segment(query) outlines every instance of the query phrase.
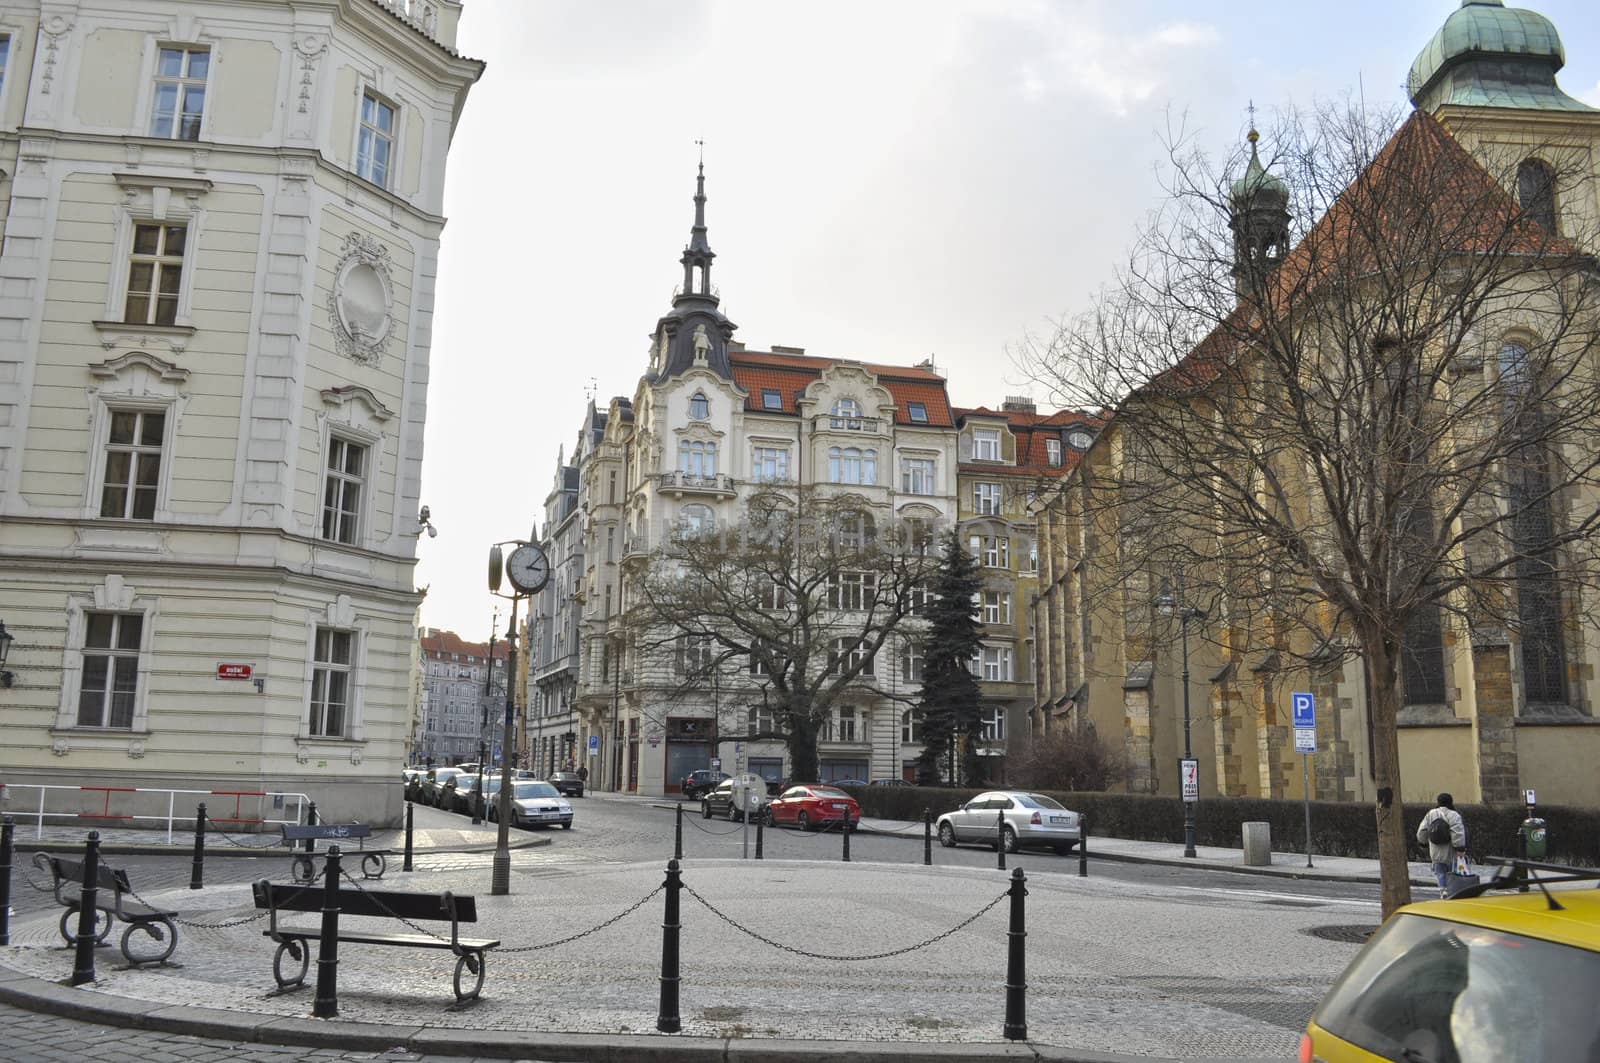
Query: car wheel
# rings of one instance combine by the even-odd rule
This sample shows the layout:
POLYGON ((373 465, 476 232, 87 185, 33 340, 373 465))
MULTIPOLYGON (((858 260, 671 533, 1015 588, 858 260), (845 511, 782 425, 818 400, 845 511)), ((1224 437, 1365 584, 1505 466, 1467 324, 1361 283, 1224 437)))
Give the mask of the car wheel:
POLYGON ((1004 851, 1008 853, 1015 853, 1018 848, 1018 839, 1016 833, 1009 825, 1002 829, 1001 837, 1004 851))
POLYGON ((571 830, 573 826, 572 822, 569 821, 562 823, 561 827, 565 830, 571 830))
POLYGON ((708 820, 712 817, 712 813, 709 801, 701 801, 701 808, 702 818, 708 820))
POLYGON ((1056 851, 1058 855, 1065 856, 1070 855, 1074 848, 1076 843, 1070 842, 1056 845, 1056 851))
POLYGON ((810 831, 810 823, 808 813, 804 811, 800 811, 797 816, 797 825, 800 830, 805 831, 810 831))
POLYGON ((742 819, 742 815, 737 813, 730 801, 726 814, 729 822, 735 822, 742 819))
POLYGON ((948 848, 954 848, 956 845, 956 838, 952 825, 947 822, 939 824, 938 835, 941 846, 948 848))

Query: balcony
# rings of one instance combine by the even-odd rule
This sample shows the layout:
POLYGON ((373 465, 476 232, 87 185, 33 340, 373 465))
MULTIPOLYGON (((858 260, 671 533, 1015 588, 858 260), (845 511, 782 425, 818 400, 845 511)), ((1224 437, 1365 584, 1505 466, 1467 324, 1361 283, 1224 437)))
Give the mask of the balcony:
POLYGON ((658 474, 658 489, 664 493, 669 493, 677 499, 687 495, 720 498, 732 498, 737 495, 732 477, 722 474, 698 475, 676 470, 658 474))

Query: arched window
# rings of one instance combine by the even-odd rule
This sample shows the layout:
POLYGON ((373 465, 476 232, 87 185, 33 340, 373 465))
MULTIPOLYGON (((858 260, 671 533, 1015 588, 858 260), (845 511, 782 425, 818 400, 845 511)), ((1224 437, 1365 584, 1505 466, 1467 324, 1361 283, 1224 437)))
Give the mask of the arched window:
POLYGON ((1545 422, 1537 400, 1538 380, 1526 345, 1508 341, 1502 345, 1498 361, 1507 430, 1507 500, 1511 543, 1515 556, 1515 573, 1524 698, 1527 705, 1565 704, 1564 656, 1561 636, 1562 604, 1556 566, 1547 456, 1542 435, 1545 422))
POLYGON ((859 404, 853 398, 843 398, 835 401, 830 412, 835 419, 855 419, 861 417, 859 404))
POLYGON ((1557 231, 1554 172, 1548 164, 1539 159, 1529 158, 1520 163, 1517 172, 1517 200, 1524 213, 1552 235, 1557 231))
POLYGON ((679 471, 685 476, 697 478, 710 478, 716 475, 717 446, 715 442, 686 441, 679 444, 679 471))
POLYGON ((700 534, 714 530, 715 523, 713 511, 707 506, 702 504, 691 504, 681 507, 679 519, 679 525, 682 532, 690 534, 700 534))
POLYGON ((698 420, 705 420, 709 415, 709 403, 707 398, 702 392, 696 392, 691 398, 689 404, 689 417, 698 420))

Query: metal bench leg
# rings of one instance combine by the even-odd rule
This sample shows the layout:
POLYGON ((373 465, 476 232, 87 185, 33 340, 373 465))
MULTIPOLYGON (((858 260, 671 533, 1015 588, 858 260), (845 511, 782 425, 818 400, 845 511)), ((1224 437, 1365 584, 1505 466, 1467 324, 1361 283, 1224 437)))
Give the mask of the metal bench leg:
MULTIPOLYGON (((59 932, 67 948, 76 946, 80 907, 73 903, 67 907, 62 916, 59 925, 59 932)), ((94 939, 97 946, 104 946, 114 926, 114 919, 109 913, 97 908, 95 912, 96 928, 94 939)))
POLYGON ((128 963, 135 966, 151 963, 163 963, 174 953, 177 943, 177 928, 168 917, 163 916, 130 923, 121 940, 121 950, 128 963))
POLYGON ((364 877, 370 879, 381 879, 385 873, 386 867, 385 857, 380 852, 363 855, 362 868, 364 877))
POLYGON ((478 999, 485 978, 486 956, 482 951, 464 952, 458 959, 454 977, 454 988, 458 1004, 478 999), (463 988, 464 982, 471 982, 471 990, 464 992, 463 988), (464 972, 468 977, 464 979, 464 972))
POLYGON ((302 884, 309 884, 315 881, 318 872, 311 854, 302 854, 292 858, 292 878, 294 882, 302 884))
POLYGON ((273 960, 273 971, 275 980, 280 989, 302 986, 309 969, 310 951, 307 942, 291 939, 280 943, 273 960), (287 978, 284 973, 284 959, 286 955, 294 962, 298 963, 298 972, 287 978))

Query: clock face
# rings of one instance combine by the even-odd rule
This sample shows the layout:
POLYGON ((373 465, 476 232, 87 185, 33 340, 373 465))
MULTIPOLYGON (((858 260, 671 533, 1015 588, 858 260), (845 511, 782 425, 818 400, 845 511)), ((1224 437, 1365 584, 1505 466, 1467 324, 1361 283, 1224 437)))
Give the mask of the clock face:
POLYGON ((533 593, 543 588, 548 580, 549 568, 546 556, 540 548, 531 544, 520 546, 511 554, 506 565, 506 573, 514 587, 522 593, 533 593))

